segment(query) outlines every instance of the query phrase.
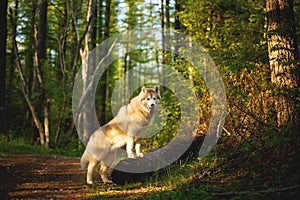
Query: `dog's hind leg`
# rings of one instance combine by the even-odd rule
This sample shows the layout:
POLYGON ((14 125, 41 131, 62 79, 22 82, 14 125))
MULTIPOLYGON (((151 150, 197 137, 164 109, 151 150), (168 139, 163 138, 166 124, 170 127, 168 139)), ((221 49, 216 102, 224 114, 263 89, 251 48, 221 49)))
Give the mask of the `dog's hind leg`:
POLYGON ((108 167, 106 166, 110 166, 112 169, 115 164, 116 155, 117 151, 115 150, 110 152, 109 152, 107 156, 105 157, 101 163, 100 174, 102 179, 104 183, 112 183, 112 181, 107 178, 107 171, 108 167))
POLYGON ((89 161, 89 157, 90 157, 87 151, 85 151, 80 160, 81 166, 82 170, 83 169, 87 168, 89 161))
POLYGON ((95 168, 99 163, 99 161, 95 159, 90 159, 90 160, 87 170, 87 184, 91 184, 89 185, 93 184, 92 178, 92 174, 95 168))
POLYGON ((108 179, 107 175, 107 171, 108 167, 103 163, 105 162, 101 162, 100 174, 101 178, 104 183, 112 183, 112 181, 108 179))

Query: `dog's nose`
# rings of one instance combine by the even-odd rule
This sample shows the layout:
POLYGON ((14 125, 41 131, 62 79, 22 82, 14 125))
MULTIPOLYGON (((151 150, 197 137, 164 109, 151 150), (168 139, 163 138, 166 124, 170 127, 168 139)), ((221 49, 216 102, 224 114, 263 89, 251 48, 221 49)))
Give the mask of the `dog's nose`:
POLYGON ((156 105, 153 103, 152 102, 151 107, 154 107, 156 105))

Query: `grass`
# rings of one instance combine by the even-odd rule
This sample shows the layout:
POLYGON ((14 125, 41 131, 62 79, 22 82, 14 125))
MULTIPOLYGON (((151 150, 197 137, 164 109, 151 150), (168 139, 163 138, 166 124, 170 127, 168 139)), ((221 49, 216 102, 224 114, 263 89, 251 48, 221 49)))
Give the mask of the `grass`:
POLYGON ((199 166, 199 161, 196 159, 190 159, 189 161, 183 162, 179 162, 175 163, 160 171, 155 173, 150 176, 146 177, 137 182, 131 183, 130 184, 126 183, 123 185, 104 185, 100 179, 100 177, 94 180, 96 184, 91 187, 86 187, 82 190, 87 194, 88 199, 94 200, 101 199, 156 199, 161 197, 158 195, 160 194, 164 195, 161 198, 164 199, 163 197, 169 195, 171 196, 179 192, 178 188, 180 188, 181 184, 188 184, 189 180, 194 176, 197 171, 197 166, 199 166))
POLYGON ((0 135, 0 151, 1 153, 10 154, 35 154, 56 155, 60 155, 70 157, 79 157, 83 154, 83 149, 78 149, 78 143, 74 142, 74 144, 70 144, 66 146, 63 148, 52 148, 46 149, 43 147, 39 145, 33 145, 31 144, 23 138, 14 138, 10 136, 9 139, 5 138, 4 136, 0 135), (74 146, 77 145, 76 147, 74 146))
POLYGON ((210 199, 208 193, 205 192, 207 188, 206 187, 198 188, 196 189, 190 186, 189 182, 191 179, 197 172, 199 165, 199 160, 195 159, 190 159, 185 162, 179 162, 172 164, 164 169, 157 172, 151 177, 147 177, 145 181, 111 187, 104 186, 100 184, 95 187, 90 188, 86 188, 86 193, 89 194, 89 199, 93 200, 112 199, 177 199, 198 199, 199 194, 206 197, 201 199, 210 199))

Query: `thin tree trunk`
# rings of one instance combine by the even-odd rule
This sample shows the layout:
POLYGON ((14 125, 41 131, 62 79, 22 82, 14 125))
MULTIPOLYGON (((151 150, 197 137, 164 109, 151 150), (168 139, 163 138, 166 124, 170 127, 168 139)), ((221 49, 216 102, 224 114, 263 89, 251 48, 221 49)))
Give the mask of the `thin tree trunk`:
POLYGON ((61 128, 61 126, 64 120, 63 116, 64 116, 66 110, 67 104, 67 96, 66 77, 66 62, 65 58, 66 44, 67 36, 68 18, 68 10, 66 4, 67 4, 65 1, 65 6, 63 10, 62 11, 63 17, 64 17, 61 22, 62 32, 61 30, 60 38, 57 38, 58 43, 59 47, 59 59, 61 70, 62 81, 63 87, 63 101, 61 111, 59 117, 59 119, 57 123, 55 136, 54 143, 57 144, 59 139, 61 128))
MULTIPOLYGON (((90 0, 88 5, 87 18, 86 17, 87 22, 84 31, 81 36, 79 33, 79 29, 77 25, 77 18, 75 8, 71 6, 70 2, 68 0, 67 2, 67 6, 71 13, 72 19, 72 24, 75 30, 77 39, 77 44, 75 53, 73 61, 72 71, 70 79, 70 87, 71 91, 73 89, 78 62, 79 56, 81 56, 82 64, 82 72, 81 70, 82 76, 83 86, 82 91, 84 96, 85 88, 87 87, 86 84, 87 72, 88 74, 87 68, 84 66, 87 66, 87 63, 85 63, 87 58, 86 58, 88 51, 88 42, 90 37, 90 33, 92 25, 94 1, 90 0), (82 45, 82 43, 85 39, 85 46, 82 45)), ((87 125, 84 123, 79 123, 79 121, 86 118, 85 114, 80 110, 79 113, 76 113, 75 120, 78 125, 82 124, 85 126, 87 125)), ((85 144, 87 142, 88 138, 88 132, 84 130, 83 137, 83 141, 81 141, 85 144)), ((81 144, 80 139, 78 144, 79 148, 81 148, 81 144)), ((86 130, 86 128, 84 127, 77 127, 80 129, 86 130)), ((83 97, 82 95, 81 99, 82 101, 83 97)), ((71 126, 73 127, 73 123, 71 126)))
POLYGON ((111 0, 105 0, 106 3, 104 4, 106 5, 105 10, 105 20, 104 35, 105 39, 107 39, 109 37, 110 33, 110 24, 111 8, 111 0))
MULTIPOLYGON (((25 75, 26 81, 27 83, 28 91, 30 99, 31 99, 36 96, 35 94, 37 91, 38 86, 36 76, 36 72, 34 67, 35 43, 35 38, 34 34, 29 34, 28 37, 28 46, 26 50, 26 53, 24 71, 28 73, 26 74, 25 75)), ((35 29, 36 16, 37 10, 37 4, 36 0, 34 0, 33 2, 32 0, 31 11, 32 15, 28 16, 29 17, 30 25, 28 28, 30 31, 30 33, 34 33, 35 29)), ((26 118, 24 123, 25 128, 27 126, 32 127, 33 123, 34 124, 29 109, 26 114, 26 118)), ((31 143, 36 143, 37 134, 36 130, 32 130, 34 131, 31 131, 31 143)), ((40 106, 34 104, 35 101, 33 100, 33 106, 38 110, 37 106, 40 106)), ((16 12, 15 15, 13 16, 18 16, 16 12)), ((16 11, 17 13, 17 9, 15 9, 15 13, 16 11)))
POLYGON ((0 9, 0 28, 1 26, 0 33, 0 134, 4 134, 7 135, 7 130, 6 102, 6 83, 5 85, 6 79, 6 49, 7 29, 7 7, 8 1, 4 0, 4 3, 2 0, 2 5, 0 9))
POLYGON ((27 85, 22 70, 21 61, 17 45, 16 36, 16 31, 14 23, 13 15, 12 14, 12 10, 10 10, 10 15, 9 15, 12 28, 12 39, 14 51, 16 58, 16 68, 19 74, 22 88, 22 92, 25 99, 26 103, 29 108, 31 114, 35 125, 38 131, 42 138, 40 138, 40 141, 44 141, 44 131, 42 123, 41 123, 36 114, 36 111, 30 99, 27 85))
MULTIPOLYGON (((98 84, 99 85, 98 89, 99 99, 99 115, 98 113, 99 119, 99 124, 102 125, 106 122, 105 119, 106 119, 105 112, 106 107, 105 103, 106 85, 106 71, 104 71, 103 75, 100 80, 98 84)), ((105 0, 99 0, 99 18, 98 37, 101 42, 104 38, 104 34, 103 29, 104 26, 103 21, 103 1, 105 0)))
MULTIPOLYGON (((85 41, 84 48, 80 49, 80 52, 82 64, 81 69, 82 69, 81 73, 82 77, 82 89, 83 93, 86 91, 87 87, 87 82, 90 68, 89 70, 90 65, 88 56, 89 52, 89 45, 92 34, 91 34, 93 29, 92 22, 93 16, 94 0, 90 0, 88 5, 88 9, 86 18, 87 24, 89 24, 87 28, 87 31, 84 38, 85 41)), ((83 121, 82 126, 83 124, 83 134, 82 139, 84 144, 86 144, 88 140, 90 134, 87 125, 88 122, 87 119, 90 112, 87 112, 94 106, 92 105, 87 105, 85 104, 83 109, 82 110, 82 116, 81 116, 83 121)))
POLYGON ((39 133, 40 135, 41 143, 45 148, 49 148, 50 139, 49 124, 49 102, 46 98, 46 90, 44 81, 43 72, 45 66, 46 54, 46 46, 47 24, 47 12, 48 4, 47 0, 39 0, 39 21, 37 30, 36 35, 36 42, 35 63, 35 67, 38 81, 41 94, 41 101, 43 105, 44 130, 44 133, 39 133))
POLYGON ((166 7, 165 5, 166 11, 166 26, 168 30, 171 26, 170 17, 170 0, 166 0, 166 7))
MULTIPOLYGON (((105 111, 104 109, 105 117, 105 121, 107 122, 111 116, 108 113, 109 106, 108 100, 110 95, 109 80, 109 70, 106 70, 103 76, 105 79, 105 87, 102 88, 103 93, 101 94, 105 95, 103 97, 103 104, 105 104, 105 111)), ((111 22, 110 24, 111 16, 111 0, 105 0, 105 14, 104 31, 104 39, 105 39, 109 38, 110 34, 110 28, 111 22)))
MULTIPOLYGON (((162 47, 161 60, 161 64, 164 65, 166 64, 166 54, 165 56, 166 52, 165 47, 166 43, 165 38, 165 19, 164 4, 164 0, 161 0, 161 6, 160 10, 161 8, 160 17, 161 23, 162 39, 162 47)), ((164 85, 164 69, 162 66, 161 75, 161 84, 164 85)), ((164 92, 164 87, 162 87, 160 92, 161 92, 162 95, 165 91, 164 92)))
POLYGON ((299 115, 296 109, 296 103, 293 97, 296 88, 300 86, 299 81, 299 62, 299 55, 297 43, 293 7, 293 0, 266 0, 267 21, 269 61, 271 70, 271 80, 276 88, 275 107, 277 114, 277 120, 278 126, 299 127, 299 115))

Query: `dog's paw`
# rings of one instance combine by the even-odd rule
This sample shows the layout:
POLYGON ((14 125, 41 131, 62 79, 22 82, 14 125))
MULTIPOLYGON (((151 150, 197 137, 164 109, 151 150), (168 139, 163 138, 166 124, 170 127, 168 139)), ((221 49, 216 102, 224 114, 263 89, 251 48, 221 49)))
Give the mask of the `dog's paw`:
POLYGON ((110 180, 106 179, 107 180, 103 180, 104 185, 105 184, 109 184, 114 183, 110 180))
POLYGON ((130 158, 134 159, 135 158, 135 154, 132 152, 128 153, 127 152, 128 158, 130 158))
POLYGON ((93 181, 87 181, 88 186, 89 185, 92 185, 93 183, 93 181))
POLYGON ((109 180, 105 183, 111 184, 109 183, 113 183, 113 181, 109 180))
POLYGON ((139 153, 138 155, 137 153, 137 157, 141 157, 140 158, 144 157, 144 154, 143 153, 139 153))
POLYGON ((112 182, 114 181, 108 180, 105 182, 103 183, 109 185, 114 185, 116 183, 112 182))

